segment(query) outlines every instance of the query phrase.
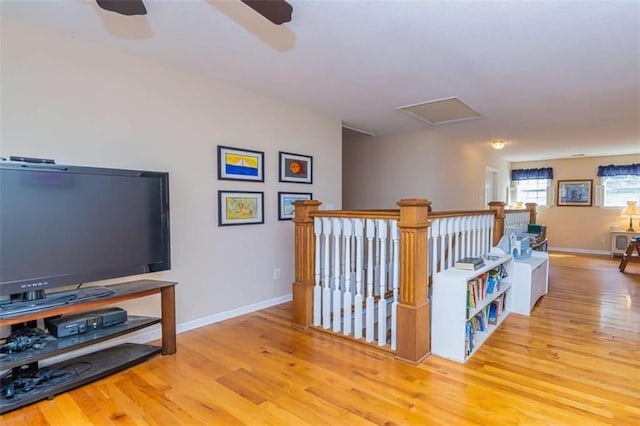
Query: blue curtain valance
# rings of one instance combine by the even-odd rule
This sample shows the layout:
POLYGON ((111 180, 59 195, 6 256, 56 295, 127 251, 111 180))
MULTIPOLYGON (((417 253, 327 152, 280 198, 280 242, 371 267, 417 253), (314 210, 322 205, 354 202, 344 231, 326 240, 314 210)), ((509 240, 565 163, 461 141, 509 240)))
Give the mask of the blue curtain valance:
POLYGON ((640 175, 640 162, 639 164, 621 165, 613 165, 599 166, 597 176, 608 176, 631 175, 640 175))
POLYGON ((553 179, 553 168, 539 168, 537 169, 513 169, 511 172, 511 179, 515 181, 520 180, 546 179, 553 179))

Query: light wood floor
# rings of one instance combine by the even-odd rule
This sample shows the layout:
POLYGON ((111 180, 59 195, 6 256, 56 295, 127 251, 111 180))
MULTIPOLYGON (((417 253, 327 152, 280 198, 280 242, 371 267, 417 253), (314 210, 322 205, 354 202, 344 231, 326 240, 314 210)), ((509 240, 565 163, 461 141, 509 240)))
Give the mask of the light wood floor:
POLYGON ((593 424, 640 425, 640 263, 630 263, 624 274, 617 271, 618 260, 556 253, 551 258, 550 290, 529 317, 512 314, 465 366, 433 356, 418 366, 406 365, 379 351, 354 347, 351 343, 315 332, 298 331, 289 325, 290 303, 178 335, 178 352, 173 356, 159 356, 131 369, 39 403, 0 416, 1 425, 158 424, 246 425, 277 425, 464 424, 589 425, 593 424))

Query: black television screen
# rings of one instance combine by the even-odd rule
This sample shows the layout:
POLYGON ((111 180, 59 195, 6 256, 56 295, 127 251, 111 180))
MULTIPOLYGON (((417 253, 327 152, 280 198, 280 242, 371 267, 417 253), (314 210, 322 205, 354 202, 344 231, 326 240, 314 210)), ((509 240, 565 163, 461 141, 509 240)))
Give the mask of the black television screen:
POLYGON ((47 164, 31 164, 3 161, 0 165, 0 296, 4 296, 101 280, 170 269, 169 195, 168 186, 168 173, 47 164))

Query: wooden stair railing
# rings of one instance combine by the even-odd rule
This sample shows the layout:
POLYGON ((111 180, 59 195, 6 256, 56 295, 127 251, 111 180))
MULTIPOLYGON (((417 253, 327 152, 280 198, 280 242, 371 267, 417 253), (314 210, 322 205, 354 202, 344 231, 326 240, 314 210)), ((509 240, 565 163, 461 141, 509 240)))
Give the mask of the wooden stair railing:
MULTIPOLYGON (((305 200, 295 202, 295 280, 292 286, 293 300, 293 325, 305 328, 313 326, 314 309, 313 305, 316 267, 316 251, 321 246, 314 232, 314 218, 330 218, 385 219, 397 220, 397 226, 399 233, 399 297, 397 309, 397 324, 395 330, 397 334, 395 353, 397 358, 412 363, 420 363, 430 352, 430 303, 428 298, 430 281, 429 264, 429 235, 430 219, 453 218, 475 217, 489 214, 493 214, 493 229, 489 234, 491 238, 490 244, 496 245, 505 232, 505 218, 510 214, 521 215, 523 210, 505 210, 505 202, 490 202, 488 210, 444 212, 431 212, 431 202, 425 199, 403 199, 398 202, 399 210, 333 211, 319 211, 320 201, 315 200, 305 200)), ((430 267, 442 270, 452 266, 450 249, 456 251, 456 237, 449 233, 450 247, 441 246, 440 252, 444 252, 446 263, 434 262, 430 267)), ((529 223, 536 223, 536 203, 526 204, 529 215, 529 223)))

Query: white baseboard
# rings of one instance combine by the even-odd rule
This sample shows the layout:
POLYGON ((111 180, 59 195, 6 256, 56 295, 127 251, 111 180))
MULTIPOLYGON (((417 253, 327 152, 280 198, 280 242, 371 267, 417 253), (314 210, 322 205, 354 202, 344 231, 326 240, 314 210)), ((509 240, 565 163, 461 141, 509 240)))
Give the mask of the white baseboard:
POLYGON ((231 310, 215 314, 205 317, 181 323, 177 325, 177 332, 179 333, 204 326, 222 321, 277 305, 288 302, 292 300, 292 293, 286 295, 231 310))
MULTIPOLYGON (((159 324, 147 328, 141 331, 116 338, 57 356, 42 360, 39 365, 42 366, 50 365, 60 361, 76 357, 127 342, 134 343, 144 344, 161 338, 161 329, 159 324)), ((249 305, 201 318, 177 324, 175 332, 180 333, 243 315, 273 306, 288 302, 292 300, 292 294, 290 294, 249 305)))
POLYGON ((584 254, 605 255, 610 255, 611 253, 610 251, 598 250, 594 250, 574 248, 554 247, 549 246, 548 250, 551 251, 558 251, 563 252, 580 253, 584 254))

